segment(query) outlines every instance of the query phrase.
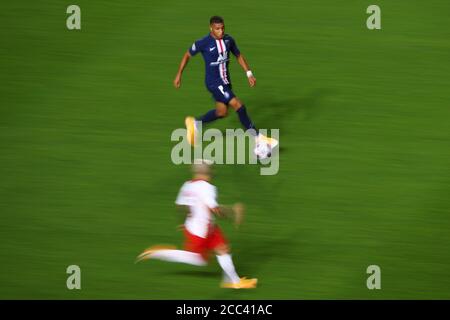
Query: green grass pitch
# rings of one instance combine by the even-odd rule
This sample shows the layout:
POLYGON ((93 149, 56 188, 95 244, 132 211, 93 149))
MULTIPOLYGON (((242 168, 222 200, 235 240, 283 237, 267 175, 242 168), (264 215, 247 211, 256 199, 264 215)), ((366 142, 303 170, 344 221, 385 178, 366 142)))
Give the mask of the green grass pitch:
MULTIPOLYGON (((418 1, 354 0, 228 1, 226 5, 203 0, 185 1, 80 1, 82 30, 70 31, 66 29, 66 7, 72 3, 53 0, 25 3, 11 1, 3 4, 0 22, 0 299, 441 299, 450 299, 450 106, 450 37, 449 20, 450 2, 443 0, 418 1), (244 101, 257 127, 280 129, 280 172, 274 176, 261 176, 256 165, 230 165, 217 167, 216 183, 221 203, 244 202, 247 208, 246 222, 238 232, 227 222, 221 223, 232 245, 234 259, 239 274, 260 278, 259 288, 249 291, 229 291, 218 288, 222 272, 214 258, 205 269, 156 261, 134 265, 134 257, 150 244, 165 243, 180 245, 183 237, 176 229, 181 220, 173 206, 180 185, 190 177, 188 166, 175 166, 170 160, 172 130, 183 127, 185 115, 199 115, 213 106, 203 84, 203 62, 200 56, 191 60, 184 74, 182 88, 176 91, 171 85, 181 57, 194 40, 208 33, 208 18, 216 13, 225 17, 226 31, 232 35, 247 58, 259 84, 249 89, 245 75, 234 59, 231 68, 235 93, 244 101), (66 289, 66 267, 73 264, 81 266, 81 290, 66 289), (381 290, 366 289, 366 267, 373 264, 381 266, 381 290), (367 30, 367 7, 371 4, 380 5, 382 30, 367 30)), ((220 129, 240 127, 237 116, 231 111, 229 117, 213 125, 220 129)))

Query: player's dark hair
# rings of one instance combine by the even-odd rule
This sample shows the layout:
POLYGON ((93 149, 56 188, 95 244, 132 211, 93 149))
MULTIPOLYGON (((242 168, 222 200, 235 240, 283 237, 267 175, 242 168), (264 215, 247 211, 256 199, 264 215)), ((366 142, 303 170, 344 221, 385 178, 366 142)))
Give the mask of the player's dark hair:
POLYGON ((222 17, 218 16, 212 16, 210 19, 210 25, 213 24, 224 24, 224 19, 222 17))

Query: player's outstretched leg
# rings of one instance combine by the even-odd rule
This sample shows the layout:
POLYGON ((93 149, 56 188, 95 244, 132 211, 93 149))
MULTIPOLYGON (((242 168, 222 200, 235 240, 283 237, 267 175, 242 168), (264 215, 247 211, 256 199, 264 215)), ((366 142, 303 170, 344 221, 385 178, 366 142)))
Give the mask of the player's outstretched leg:
POLYGON ((202 122, 202 124, 203 124, 215 121, 215 120, 223 118, 227 116, 227 107, 224 103, 217 101, 216 104, 216 108, 209 111, 205 114, 202 116, 198 117, 197 116, 195 120, 198 122, 202 122))
POLYGON ((188 251, 182 250, 177 250, 173 247, 163 246, 150 247, 152 248, 147 249, 136 258, 136 263, 143 260, 152 259, 162 260, 165 261, 182 263, 199 266, 203 266, 207 265, 207 262, 200 254, 188 251))
POLYGON ((248 115, 247 112, 245 105, 242 104, 239 99, 235 97, 235 98, 231 99, 229 103, 232 107, 237 113, 240 121, 246 130, 251 130, 252 128, 256 134, 256 142, 263 141, 267 143, 272 147, 270 148, 274 148, 278 145, 278 141, 276 139, 267 137, 258 132, 257 128, 255 126, 248 115))
POLYGON ((201 116, 196 118, 196 122, 197 121, 204 123, 207 123, 212 122, 218 119, 220 119, 226 116, 227 112, 226 107, 226 105, 217 103, 218 104, 215 109, 212 109, 208 111, 208 112, 201 116))

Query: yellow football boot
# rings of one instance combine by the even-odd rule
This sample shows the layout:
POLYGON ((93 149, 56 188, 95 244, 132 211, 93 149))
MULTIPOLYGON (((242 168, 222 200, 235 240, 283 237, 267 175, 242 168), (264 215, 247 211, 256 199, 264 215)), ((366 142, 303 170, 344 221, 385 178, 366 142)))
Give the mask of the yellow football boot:
POLYGON ((221 288, 244 289, 251 289, 256 288, 256 286, 258 281, 256 278, 248 279, 244 277, 239 279, 241 280, 237 283, 221 283, 221 288))
POLYGON ((187 131, 187 139, 189 144, 195 147, 196 133, 195 118, 190 116, 189 116, 185 118, 185 123, 187 131))

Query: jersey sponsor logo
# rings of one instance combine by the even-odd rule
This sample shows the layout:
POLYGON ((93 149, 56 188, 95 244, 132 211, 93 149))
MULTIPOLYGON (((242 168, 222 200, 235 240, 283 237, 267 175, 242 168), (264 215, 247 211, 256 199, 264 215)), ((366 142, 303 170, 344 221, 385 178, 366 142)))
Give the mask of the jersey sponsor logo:
POLYGON ((220 55, 219 56, 216 62, 212 62, 211 61, 210 66, 216 66, 224 63, 228 61, 229 59, 226 57, 224 57, 220 55))
POLYGON ((212 62, 211 61, 210 66, 216 66, 224 63, 228 61, 228 56, 226 51, 222 52, 224 53, 219 53, 218 57, 216 62, 212 62))
POLYGON ((210 53, 211 52, 217 48, 215 47, 211 47, 213 48, 209 48, 210 53))

